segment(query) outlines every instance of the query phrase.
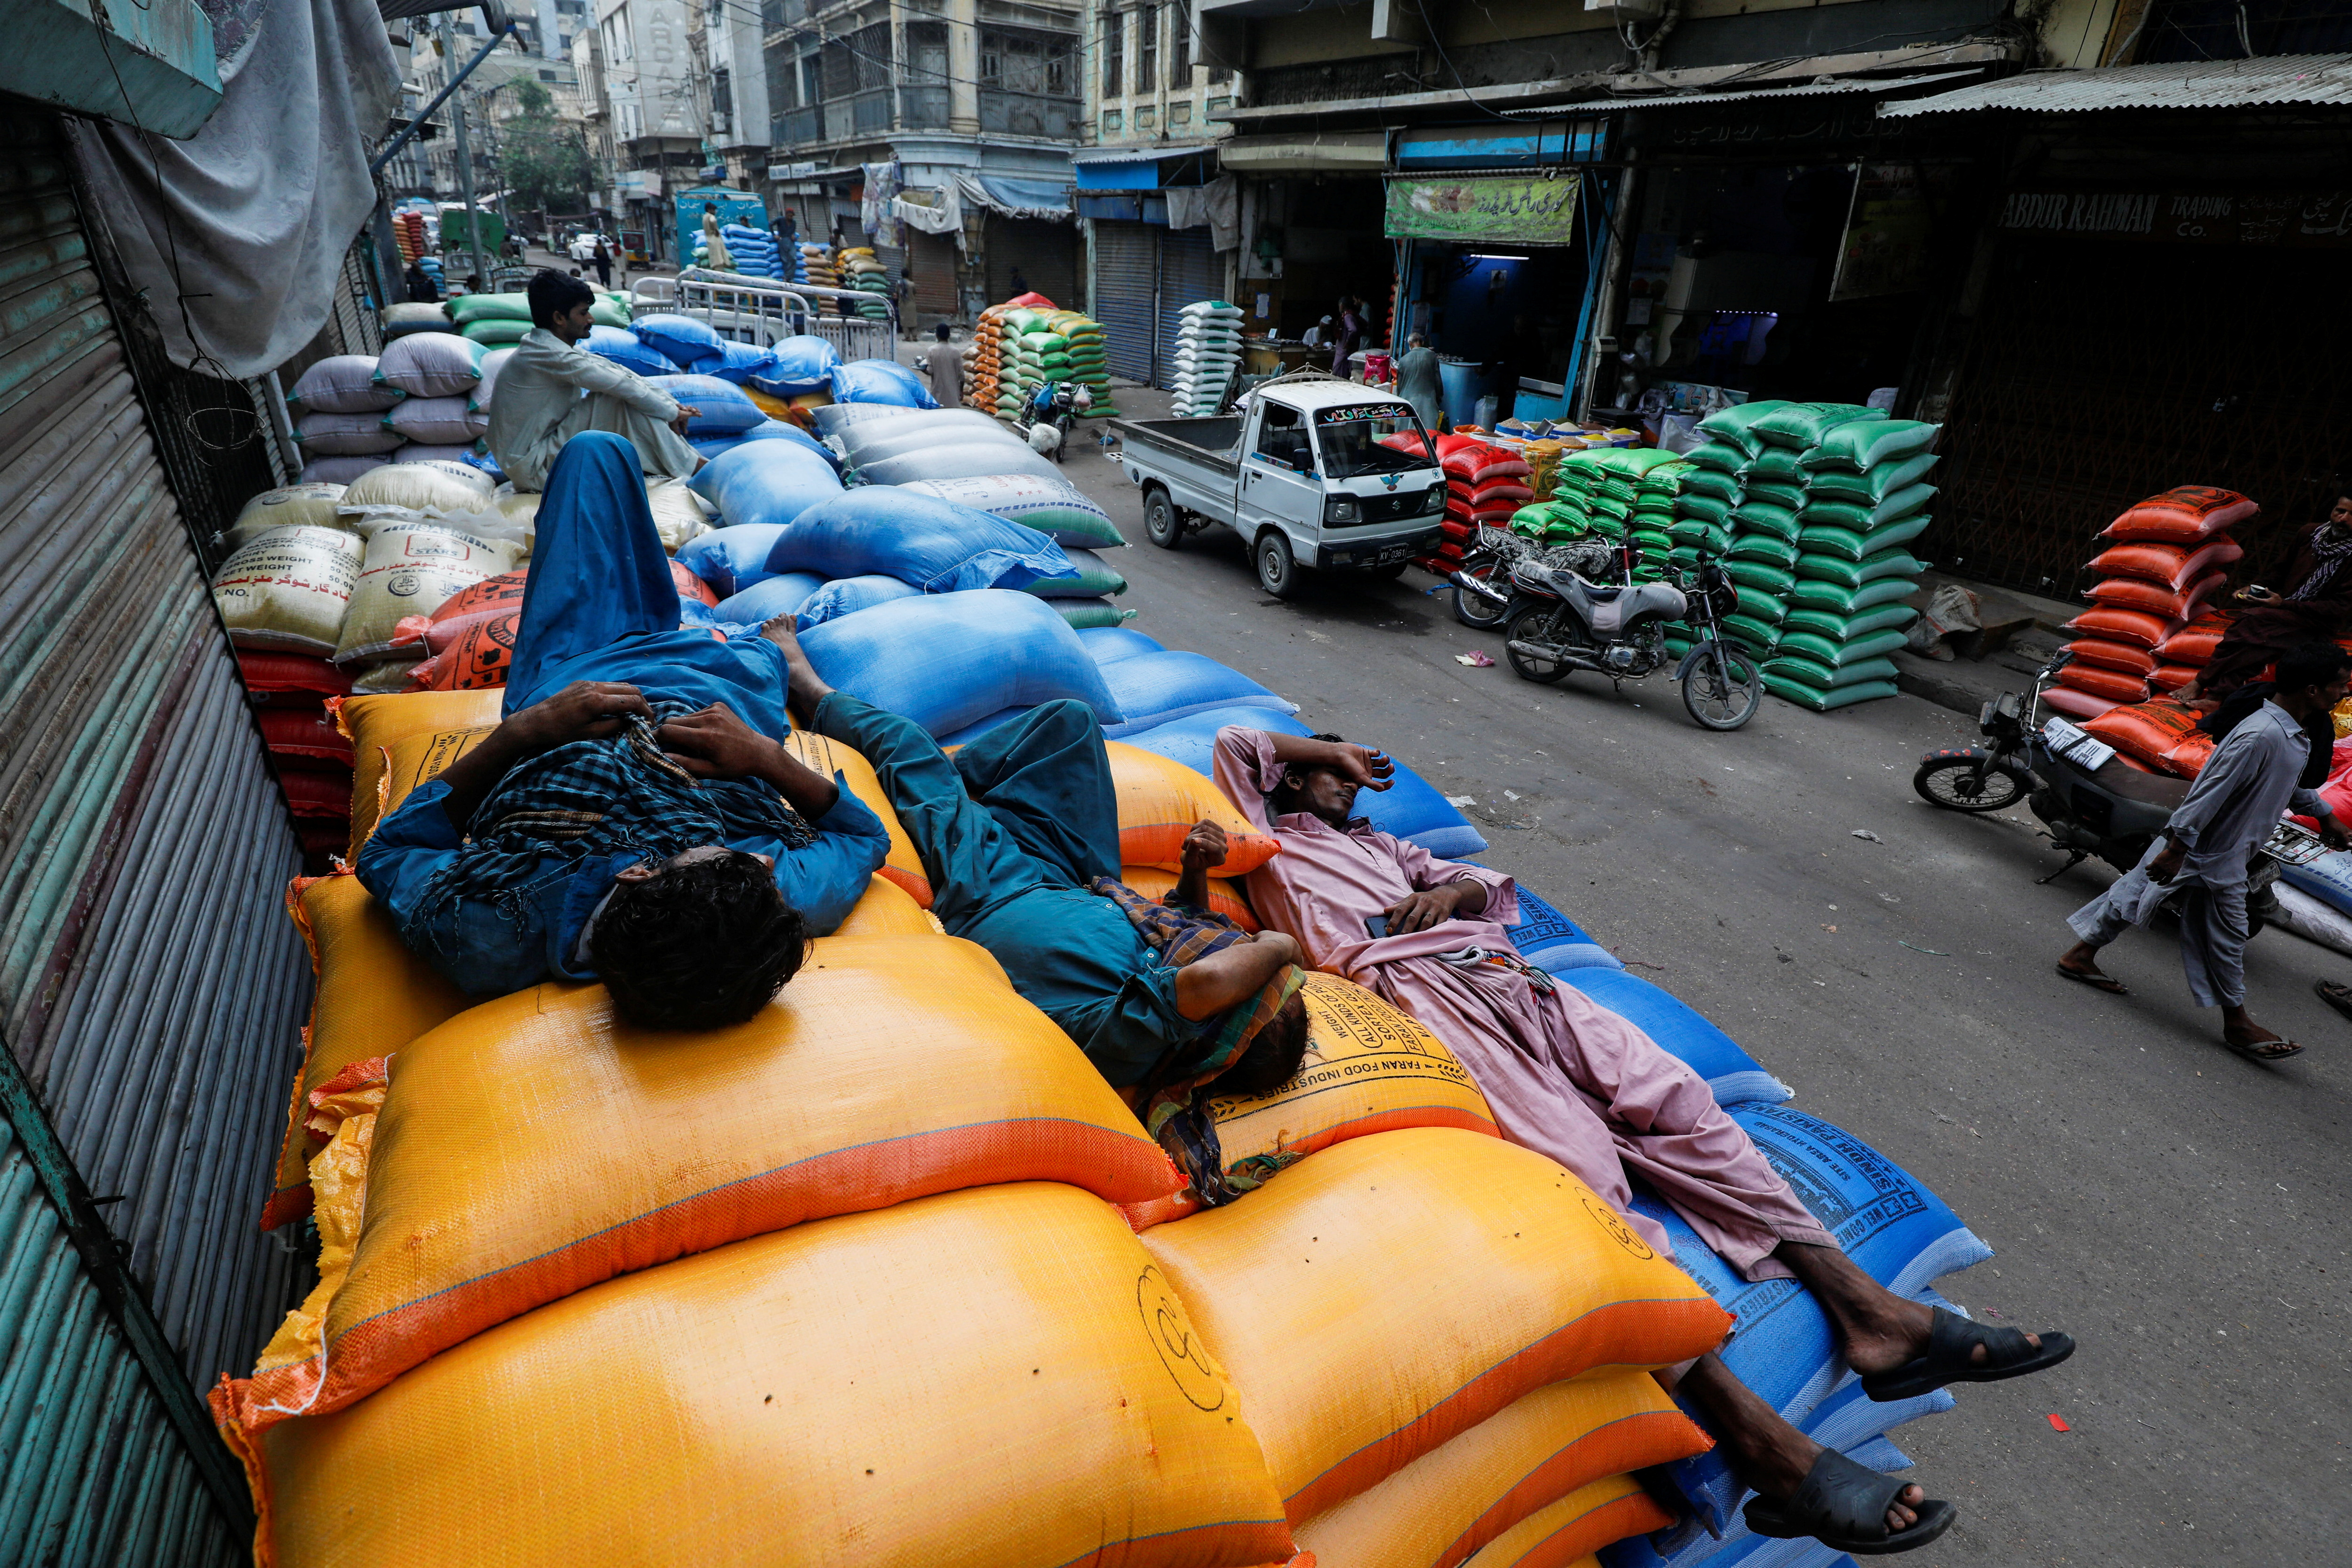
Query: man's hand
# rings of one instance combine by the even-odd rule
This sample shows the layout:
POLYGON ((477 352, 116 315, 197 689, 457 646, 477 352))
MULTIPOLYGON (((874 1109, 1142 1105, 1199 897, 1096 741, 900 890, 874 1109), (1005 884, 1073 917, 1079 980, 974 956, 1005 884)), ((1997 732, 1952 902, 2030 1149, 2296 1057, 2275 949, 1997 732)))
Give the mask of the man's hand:
POLYGON ((513 731, 509 738, 518 752, 517 760, 579 741, 607 738, 620 732, 626 717, 651 718, 651 710, 636 686, 617 682, 577 681, 505 721, 500 730, 513 731))
POLYGON ((1396 902, 1385 911, 1390 935, 1400 935, 1423 931, 1452 920, 1474 889, 1480 895, 1478 906, 1484 908, 1483 886, 1467 879, 1432 889, 1417 891, 1396 902))
POLYGON ((2273 604, 2280 601, 2280 595, 2273 590, 2261 584, 2250 584, 2237 591, 2235 597, 2243 602, 2260 605, 2273 604))
POLYGON ((2169 884, 2179 873, 2188 853, 2188 846, 2178 839, 2169 839, 2166 849, 2149 864, 2148 874, 2151 880, 2160 885, 2169 884))
POLYGON ((750 727, 722 702, 666 722, 656 733, 659 743, 688 772, 701 778, 730 779, 769 777, 778 770, 779 743, 750 727))
POLYGON ((1393 763, 1379 751, 1349 742, 1324 742, 1329 755, 1325 764, 1362 788, 1377 791, 1387 790, 1393 782, 1393 763))
POLYGON ((2340 851, 2352 847, 2352 834, 2347 834, 2338 819, 2330 813, 2318 818, 2318 832, 2323 842, 2329 849, 2340 851))
POLYGON ((680 404, 676 416, 669 423, 674 431, 683 439, 688 436, 689 424, 692 419, 698 416, 701 411, 698 406, 680 404))
POLYGON ((1211 870, 1223 864, 1228 854, 1228 837, 1223 828, 1215 822, 1203 819, 1191 829, 1181 847, 1180 862, 1184 872, 1211 870))

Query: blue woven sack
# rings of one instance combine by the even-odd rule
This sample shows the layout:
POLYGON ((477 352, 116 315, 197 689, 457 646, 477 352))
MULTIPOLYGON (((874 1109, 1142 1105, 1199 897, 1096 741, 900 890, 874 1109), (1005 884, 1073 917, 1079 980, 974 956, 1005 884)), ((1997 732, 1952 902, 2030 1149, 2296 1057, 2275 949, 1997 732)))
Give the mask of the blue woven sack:
POLYGON ((736 385, 712 375, 691 374, 648 377, 648 383, 697 411, 688 425, 688 438, 732 435, 766 422, 768 416, 736 385))
POLYGON ((835 579, 879 574, 932 594, 992 587, 1021 588, 1045 578, 1076 578, 1076 569, 1060 547, 1034 530, 933 498, 885 487, 867 486, 848 490, 807 510, 779 538, 766 565, 769 572, 812 571, 835 579))
POLYGON ((714 458, 688 481, 689 488, 717 509, 729 526, 781 525, 793 521, 812 507, 843 493, 840 480, 830 465, 796 444, 786 440, 753 439, 714 458))
POLYGON ((1186 651, 1165 650, 1122 659, 1100 669, 1121 711, 1130 717, 1106 731, 1119 739, 1209 709, 1235 706, 1266 709, 1286 715, 1297 712, 1297 707, 1255 681, 1203 655, 1186 651))
POLYGON ((828 622, 806 633, 802 645, 825 682, 912 720, 937 738, 1005 710, 1063 699, 1084 700, 1106 725, 1118 723, 1120 712, 1098 669, 1074 631, 1048 603, 1025 594, 993 588, 904 598, 828 622))
POLYGON ((709 324, 690 317, 671 313, 658 313, 635 318, 627 330, 642 343, 652 348, 688 371, 700 370, 706 362, 719 358, 723 352, 718 333, 709 324))
POLYGON ((824 584, 801 605, 797 614, 797 626, 800 631, 891 601, 916 595, 920 591, 894 577, 877 574, 864 574, 836 579, 824 584))
POLYGON ((642 342, 625 329, 601 325, 592 326, 588 340, 581 345, 590 353, 621 365, 642 376, 652 377, 678 374, 679 366, 656 349, 642 342))
POLYGON ((921 380, 908 367, 889 360, 867 359, 843 363, 832 372, 830 391, 836 404, 888 404, 905 407, 929 409, 940 406, 921 380))
POLYGON ((1597 1004, 1626 1019, 1706 1080, 1717 1103, 1727 1108, 1753 1104, 1777 1105, 1792 1098, 1793 1091, 1706 1018, 1666 991, 1621 969, 1564 971, 1560 976, 1597 1004))
POLYGON ((788 398, 830 389, 832 373, 841 363, 837 351, 828 340, 812 335, 797 335, 784 339, 771 346, 772 363, 764 370, 754 374, 750 384, 768 395, 788 398))
MULTIPOLYGON (((796 614, 809 597, 825 585, 824 579, 811 573, 787 573, 766 578, 723 599, 714 611, 715 618, 721 622, 761 626, 780 616, 796 614)), ((680 560, 685 560, 685 551, 680 552, 680 560)))

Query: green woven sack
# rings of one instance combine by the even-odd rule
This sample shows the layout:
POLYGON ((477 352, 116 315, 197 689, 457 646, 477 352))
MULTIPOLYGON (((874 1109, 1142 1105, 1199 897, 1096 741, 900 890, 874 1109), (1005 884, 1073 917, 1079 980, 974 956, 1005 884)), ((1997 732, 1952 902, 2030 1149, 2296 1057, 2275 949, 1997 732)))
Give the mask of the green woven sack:
POLYGON ((1695 495, 1686 491, 1675 499, 1675 510, 1678 517, 1702 521, 1719 527, 1726 527, 1734 504, 1712 496, 1695 495))
POLYGON ((518 321, 498 318, 483 318, 467 323, 462 330, 462 335, 471 341, 494 347, 519 342, 532 328, 529 321, 518 321))
POLYGON ((1139 614, 1135 609, 1123 609, 1099 599, 1051 600, 1054 607, 1074 630, 1082 630, 1118 625, 1139 614))
POLYGON ((1875 580, 1857 588, 1832 581, 1801 576, 1788 595, 1790 607, 1810 607, 1829 610, 1848 616, 1877 605, 1892 604, 1908 597, 1916 585, 1907 579, 1891 577, 1875 580))
POLYGON ((1700 559, 1700 550, 1688 545, 1678 545, 1668 553, 1669 563, 1680 571, 1695 570, 1700 559))
POLYGON ((1845 561, 1833 556, 1809 554, 1800 556, 1797 568, 1799 575, 1856 588, 1885 578, 1915 579, 1927 568, 1925 563, 1916 560, 1899 547, 1870 554, 1858 562, 1845 561))
POLYGON ((1802 487, 1808 479, 1805 469, 1800 465, 1797 454, 1786 448, 1768 446, 1737 471, 1743 482, 1751 485, 1760 482, 1802 487))
POLYGON ((1908 486, 1868 505, 1832 499, 1810 500, 1803 509, 1806 521, 1823 523, 1865 532, 1924 511, 1937 492, 1937 487, 1922 483, 1908 486))
POLYGON ((1738 613, 1761 624, 1777 626, 1788 612, 1788 604, 1781 596, 1742 583, 1736 589, 1738 613))
POLYGON ((1747 652, 1760 659, 1769 656, 1777 646, 1779 631, 1774 624, 1746 614, 1737 613, 1724 616, 1719 624, 1726 637, 1747 652))
POLYGON ((1793 512, 1801 509, 1805 502, 1805 491, 1799 486, 1762 480, 1743 483, 1743 497, 1746 501, 1758 501, 1785 509, 1793 512))
POLYGON ((1820 691, 1788 678, 1767 673, 1762 678, 1764 688, 1778 697, 1816 711, 1828 711, 1864 701, 1896 696, 1899 689, 1893 680, 1882 680, 1839 688, 1832 691, 1820 691))
POLYGON ((1736 531, 1769 533, 1776 537, 1793 541, 1801 531, 1796 513, 1790 509, 1763 502, 1748 501, 1741 504, 1730 513, 1730 521, 1736 531))
POLYGON ((1757 563, 1785 572, 1791 570, 1799 554, 1795 543, 1764 533, 1744 533, 1737 536, 1727 553, 1727 560, 1737 563, 1757 563))
POLYGON ((1820 444, 1829 432, 1844 424, 1877 418, 1877 411, 1859 405, 1831 403, 1786 404, 1753 422, 1749 428, 1754 437, 1763 442, 1803 451, 1820 444))
POLYGON ((1630 533, 1629 538, 1641 550, 1664 560, 1673 548, 1673 542, 1667 533, 1649 529, 1636 529, 1630 533))
POLYGON ((1698 497, 1716 499, 1729 506, 1737 506, 1743 498, 1742 487, 1733 475, 1704 468, 1696 469, 1685 479, 1680 499, 1685 500, 1698 497))
POLYGON ((1767 674, 1779 674, 1819 691, 1832 691, 1858 684, 1894 681, 1900 672, 1891 660, 1880 657, 1863 659, 1840 667, 1827 666, 1810 658, 1790 656, 1790 638, 1783 635, 1779 656, 1765 666, 1767 674))
POLYGON ((1843 424, 1829 431, 1802 459, 1805 468, 1843 469, 1860 474, 1885 464, 1906 460, 1921 452, 1934 441, 1938 426, 1919 421, 1871 418, 1843 424))
POLYGON ((1731 535, 1720 527, 1699 519, 1686 519, 1676 521, 1669 531, 1669 538, 1678 543, 1719 558, 1730 548, 1731 535))
POLYGON ((1836 645, 1856 642, 1890 631, 1899 633, 1919 616, 1919 612, 1906 604, 1885 604, 1851 615, 1825 609, 1804 607, 1792 608, 1785 624, 1789 629, 1815 632, 1836 645))
POLYGON ((1735 539, 1733 558, 1727 563, 1726 572, 1736 584, 1784 599, 1794 583, 1794 575, 1788 568, 1753 560, 1738 558, 1737 551, 1744 540, 1735 539))
POLYGON ((460 325, 485 320, 511 320, 523 321, 527 330, 532 319, 527 292, 478 293, 460 296, 446 302, 444 307, 445 312, 460 325))
POLYGON ((1762 438, 1754 433, 1752 428, 1759 420, 1791 405, 1781 400, 1765 400, 1734 405, 1710 414, 1699 422, 1697 429, 1712 440, 1732 447, 1747 458, 1752 458, 1763 444, 1762 438))
POLYGON ((1782 627, 1780 652, 1802 656, 1833 670, 1843 670, 1865 662, 1884 663, 1886 656, 1906 644, 1902 632, 1883 629, 1849 640, 1819 633, 1799 618, 1816 616, 1820 612, 1793 609, 1782 627))
POLYGON ((1844 528, 1817 524, 1801 529, 1796 543, 1803 552, 1858 563, 1870 552, 1864 547, 1864 535, 1844 528))
POLYGON ((1872 506, 1892 494, 1921 481, 1940 461, 1938 454, 1924 453, 1898 461, 1885 463, 1861 473, 1834 469, 1814 470, 1808 487, 1808 501, 1836 500, 1872 506))
POLYGON ((601 298, 591 305, 591 323, 625 329, 630 323, 633 312, 630 306, 624 301, 601 298))
POLYGON ((1736 476, 1740 468, 1749 460, 1749 455, 1744 450, 1722 442, 1709 442, 1683 454, 1685 459, 1699 467, 1728 476, 1736 476))

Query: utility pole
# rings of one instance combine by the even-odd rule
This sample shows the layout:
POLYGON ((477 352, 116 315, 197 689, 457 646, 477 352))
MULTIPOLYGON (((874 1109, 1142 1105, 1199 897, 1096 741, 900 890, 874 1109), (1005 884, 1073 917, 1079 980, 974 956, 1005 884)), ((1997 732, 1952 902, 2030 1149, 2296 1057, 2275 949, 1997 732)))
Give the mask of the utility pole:
MULTIPOLYGON (((487 291, 489 279, 480 244, 478 210, 475 200, 463 91, 452 95, 451 103, 455 149, 461 197, 467 215, 468 239, 473 261, 473 272, 487 291)), ((438 39, 441 45, 445 69, 454 59, 453 33, 445 12, 437 22, 438 39)))

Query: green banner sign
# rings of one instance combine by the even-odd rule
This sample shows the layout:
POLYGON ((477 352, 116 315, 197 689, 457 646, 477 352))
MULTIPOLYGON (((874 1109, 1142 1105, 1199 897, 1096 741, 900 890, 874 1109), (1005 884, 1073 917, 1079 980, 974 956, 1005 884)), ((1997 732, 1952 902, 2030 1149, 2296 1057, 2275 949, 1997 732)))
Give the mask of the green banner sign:
POLYGON ((1576 174, 1563 173, 1546 177, 1540 174, 1479 175, 1453 178, 1391 178, 1387 184, 1384 231, 1388 237, 1540 245, 1567 245, 1573 237, 1580 181, 1576 174))

